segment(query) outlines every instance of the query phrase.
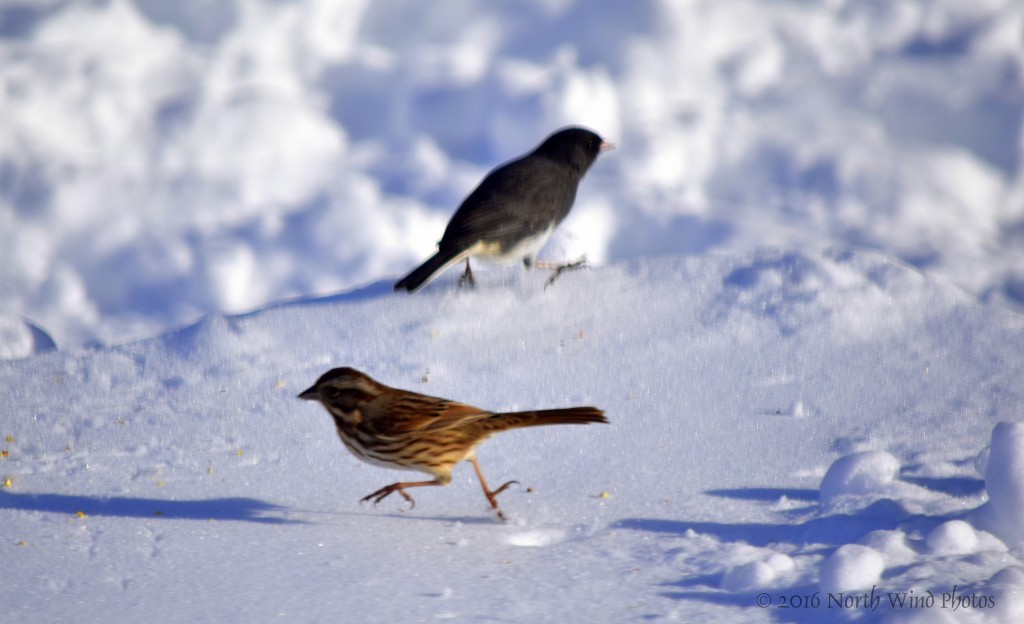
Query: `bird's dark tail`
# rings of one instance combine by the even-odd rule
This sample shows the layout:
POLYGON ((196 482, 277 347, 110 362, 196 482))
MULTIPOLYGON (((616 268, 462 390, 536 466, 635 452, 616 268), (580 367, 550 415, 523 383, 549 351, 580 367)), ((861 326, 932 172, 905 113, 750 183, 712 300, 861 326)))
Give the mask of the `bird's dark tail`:
POLYGON ((395 291, 407 290, 410 294, 416 292, 453 264, 463 259, 467 255, 466 251, 450 249, 439 251, 433 256, 396 283, 393 287, 395 291))

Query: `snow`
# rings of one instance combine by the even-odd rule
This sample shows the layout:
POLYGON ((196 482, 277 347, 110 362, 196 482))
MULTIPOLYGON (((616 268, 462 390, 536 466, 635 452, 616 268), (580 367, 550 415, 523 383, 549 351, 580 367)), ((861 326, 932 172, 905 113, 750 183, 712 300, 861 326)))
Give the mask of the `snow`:
POLYGON ((723 576, 721 584, 722 589, 732 592, 741 592, 764 588, 770 588, 779 583, 779 578, 788 574, 796 567, 792 558, 787 555, 778 552, 770 554, 765 560, 759 560, 730 569, 723 576))
POLYGON ((993 431, 984 474, 989 500, 983 508, 978 511, 978 518, 982 525, 1009 544, 1018 544, 1024 540, 1024 523, 1020 522, 1024 515, 1024 424, 1003 422, 998 424, 993 431))
POLYGON ((863 495, 877 492, 882 493, 898 476, 900 469, 899 460, 890 453, 883 451, 867 451, 848 455, 834 462, 822 480, 820 487, 821 498, 828 500, 848 495, 863 495))
POLYGON ((837 549, 822 563, 820 575, 820 585, 824 593, 837 594, 871 588, 877 585, 885 568, 885 563, 882 555, 870 547, 854 544, 844 544, 837 549))
MULTIPOLYGON (((975 302, 961 292, 880 254, 846 251, 788 252, 636 260, 567 274, 545 291, 543 271, 487 271, 474 292, 462 291, 448 274, 416 296, 392 294, 389 281, 341 294, 285 302, 246 315, 208 317, 194 326, 114 347, 45 353, 4 363, 0 375, 9 392, 0 398, 7 455, 0 466, 10 485, 0 489, 1 557, 19 563, 5 573, 5 613, 14 619, 132 621, 166 611, 168 619, 327 620, 344 611, 368 622, 404 617, 527 621, 697 618, 755 621, 787 617, 777 601, 817 593, 821 604, 806 614, 813 621, 877 619, 909 610, 889 607, 887 593, 990 595, 1006 609, 1024 587, 1008 570, 1024 570, 1018 545, 981 520, 1020 517, 1017 428, 999 423, 1020 415, 1024 316, 975 302), (414 509, 398 498, 374 506, 357 501, 404 474, 364 464, 343 449, 324 410, 294 396, 327 369, 350 364, 392 385, 502 410, 593 404, 605 409, 612 424, 510 431, 484 443, 478 454, 491 482, 517 479, 523 484, 501 495, 508 523, 496 520, 467 465, 459 466, 449 487, 418 491, 414 509), (879 488, 839 487, 841 497, 825 497, 828 476, 845 464, 844 475, 881 475, 879 488), (830 593, 872 591, 885 601, 876 611, 827 604, 830 593), (975 460, 994 433, 984 479, 975 460), (768 610, 754 602, 762 592, 770 597, 768 610)), ((994 606, 956 611, 973 622, 1010 622, 994 606)))
POLYGON ((0 550, 1 621, 510 621, 948 622, 1009 624, 1024 620, 1024 145, 1024 6, 1014 0, 588 2, 331 2, 327 0, 11 1, 0 3, 0 346, 0 550), (597 405, 611 424, 513 431, 496 436, 478 450, 490 482, 521 481, 501 496, 505 524, 488 507, 470 466, 457 467, 451 486, 418 490, 414 509, 395 496, 375 507, 358 499, 406 474, 361 463, 343 448, 324 409, 294 396, 329 368, 348 365, 398 387, 501 410, 597 405), (553 129, 569 123, 588 125, 618 145, 586 175, 574 210, 540 257, 589 257, 593 265, 544 288, 547 272, 480 265, 473 292, 447 273, 416 296, 391 293, 393 281, 429 254, 454 208, 490 167, 530 149, 553 129))

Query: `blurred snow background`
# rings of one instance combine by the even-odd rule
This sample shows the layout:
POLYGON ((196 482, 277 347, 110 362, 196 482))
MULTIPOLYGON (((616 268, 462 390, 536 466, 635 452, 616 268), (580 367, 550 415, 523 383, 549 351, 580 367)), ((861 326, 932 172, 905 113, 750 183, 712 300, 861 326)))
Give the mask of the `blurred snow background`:
POLYGON ((0 311, 46 328, 62 348, 90 342, 123 342, 190 322, 206 312, 248 310, 285 297, 338 290, 402 274, 429 253, 456 205, 489 168, 530 149, 554 128, 570 123, 588 125, 619 145, 584 180, 575 212, 546 253, 554 258, 585 253, 598 264, 648 255, 853 244, 881 250, 999 306, 1024 307, 1024 4, 1016 0, 736 0, 441 2, 324 0, 0 0, 0 311))

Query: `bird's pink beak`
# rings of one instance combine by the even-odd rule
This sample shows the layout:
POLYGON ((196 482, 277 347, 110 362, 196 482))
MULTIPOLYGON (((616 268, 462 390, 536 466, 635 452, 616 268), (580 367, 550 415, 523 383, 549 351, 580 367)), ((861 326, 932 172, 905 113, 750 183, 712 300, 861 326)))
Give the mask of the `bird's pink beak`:
POLYGON ((603 140, 599 146, 599 152, 605 152, 616 148, 616 144, 606 140, 603 140))

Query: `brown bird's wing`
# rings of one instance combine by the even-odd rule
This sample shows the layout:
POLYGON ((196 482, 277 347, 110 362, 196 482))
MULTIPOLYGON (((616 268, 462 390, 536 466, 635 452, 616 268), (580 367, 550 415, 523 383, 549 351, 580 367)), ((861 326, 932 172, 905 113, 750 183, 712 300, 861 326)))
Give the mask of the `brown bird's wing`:
POLYGON ((402 397, 393 401, 389 399, 390 407, 386 412, 378 407, 379 401, 363 410, 364 418, 373 413, 372 418, 366 418, 364 425, 371 427, 378 435, 385 436, 401 435, 413 432, 437 431, 461 427, 469 423, 485 419, 491 416, 491 412, 472 406, 430 396, 404 391, 402 397))

